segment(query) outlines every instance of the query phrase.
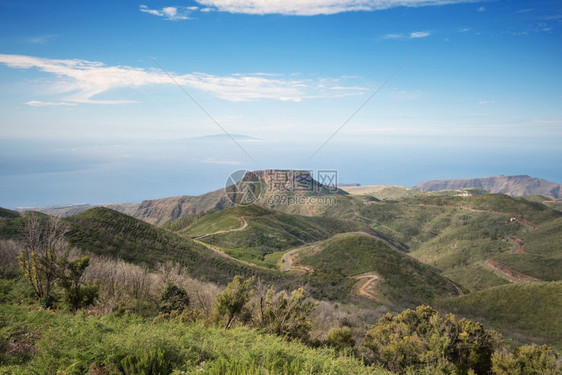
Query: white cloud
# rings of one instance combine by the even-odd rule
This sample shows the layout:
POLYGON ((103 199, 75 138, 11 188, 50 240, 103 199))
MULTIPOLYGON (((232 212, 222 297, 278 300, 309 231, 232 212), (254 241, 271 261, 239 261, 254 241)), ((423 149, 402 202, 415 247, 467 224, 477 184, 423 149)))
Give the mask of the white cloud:
POLYGON ((482 100, 480 101, 479 102, 480 105, 494 104, 495 102, 495 100, 482 100))
POLYGON ((72 105, 76 105, 76 103, 64 102, 51 102, 37 101, 33 100, 35 101, 29 101, 24 104, 35 107, 50 106, 56 106, 65 105, 67 106, 72 105))
MULTIPOLYGON (((51 101, 43 101, 33 100, 26 103, 31 106, 72 105, 81 103, 94 104, 119 104, 130 103, 133 101, 124 99, 112 100, 100 100, 95 97, 112 89, 127 88, 137 88, 142 86, 166 84, 173 86, 174 82, 165 73, 157 69, 145 69, 127 66, 107 66, 103 63, 76 59, 62 60, 19 55, 0 54, 0 62, 12 68, 23 69, 35 68, 53 75, 57 78, 51 87, 50 95, 63 96, 51 101)), ((368 89, 354 85, 347 86, 344 79, 314 79, 298 78, 260 73, 243 75, 219 76, 203 73, 190 73, 181 75, 172 74, 173 79, 183 86, 204 91, 216 97, 233 102, 267 99, 286 101, 300 101, 304 99, 338 97, 361 94, 368 89)))
POLYGON ((260 14, 273 14, 296 15, 304 16, 336 14, 337 13, 355 11, 372 11, 392 8, 401 6, 410 7, 431 6, 460 3, 475 2, 475 0, 195 0, 200 4, 211 9, 221 11, 233 13, 260 14))
POLYGON ((411 32, 410 34, 410 38, 413 39, 420 38, 424 38, 430 36, 430 32, 425 31, 422 31, 418 32, 411 32))
POLYGON ((427 31, 419 31, 415 32, 410 32, 409 34, 399 33, 393 33, 387 34, 382 37, 382 39, 416 39, 423 38, 427 37, 431 35, 431 33, 427 31))
POLYGON ((479 12, 483 12, 487 9, 483 6, 479 6, 481 7, 477 8, 477 11, 479 12))
POLYGON ((190 19, 189 14, 194 11, 198 9, 198 7, 174 7, 170 6, 168 7, 164 7, 160 10, 152 9, 149 8, 145 5, 140 5, 140 11, 146 13, 157 16, 165 18, 165 19, 174 21, 177 20, 185 20, 190 19))

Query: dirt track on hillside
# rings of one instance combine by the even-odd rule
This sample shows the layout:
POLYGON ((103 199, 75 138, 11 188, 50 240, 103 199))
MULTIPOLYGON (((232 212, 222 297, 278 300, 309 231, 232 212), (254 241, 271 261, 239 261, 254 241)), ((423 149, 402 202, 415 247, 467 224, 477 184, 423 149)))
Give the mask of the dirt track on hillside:
POLYGON ((240 227, 231 229, 216 231, 218 232, 210 233, 193 237, 191 238, 194 239, 201 239, 210 236, 214 235, 227 233, 239 231, 246 229, 248 226, 248 224, 244 217, 239 217, 238 220, 240 221, 241 225, 240 227))
POLYGON ((365 280, 357 290, 357 294, 373 300, 381 300, 373 292, 368 289, 376 289, 377 282, 381 280, 380 276, 373 272, 369 272, 361 275, 354 276, 353 278, 360 281, 365 280))
POLYGON ((512 249, 511 254, 523 254, 525 253, 524 249, 525 241, 518 237, 514 236, 509 236, 508 235, 507 240, 513 244, 514 244, 514 248, 512 249))
POLYGON ((515 283, 519 283, 538 282, 542 281, 542 280, 526 275, 507 266, 491 259, 486 260, 481 262, 482 265, 492 271, 497 275, 502 278, 510 282, 515 283))
POLYGON ((207 248, 220 256, 224 257, 243 264, 253 267, 262 268, 260 269, 270 270, 269 268, 262 266, 246 261, 235 258, 228 254, 222 249, 216 246, 209 244, 206 243, 195 238, 194 237, 193 241, 207 248))

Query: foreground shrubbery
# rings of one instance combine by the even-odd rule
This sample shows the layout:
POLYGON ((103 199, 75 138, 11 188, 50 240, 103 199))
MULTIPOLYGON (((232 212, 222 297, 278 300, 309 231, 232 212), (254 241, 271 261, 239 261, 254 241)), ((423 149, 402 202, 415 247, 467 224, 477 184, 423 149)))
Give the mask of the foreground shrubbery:
MULTIPOLYGON (((224 290, 204 291, 207 285, 185 277, 174 264, 163 264, 157 273, 149 273, 126 263, 94 258, 94 272, 89 265, 89 259, 78 254, 71 259, 64 243, 57 244, 61 250, 40 242, 45 236, 40 234, 37 243, 23 248, 19 259, 23 274, 3 272, 3 276, 11 275, 11 279, 0 279, 0 373, 83 374, 89 375, 198 373, 209 374, 296 374, 304 373, 357 374, 384 373, 383 368, 396 373, 459 374, 560 374, 559 355, 547 346, 523 346, 510 351, 500 345, 500 335, 485 328, 479 323, 449 315, 443 317, 427 305, 395 315, 387 314, 365 333, 362 347, 356 347, 356 337, 349 328, 332 328, 324 340, 311 339, 312 316, 318 304, 308 298, 304 289, 300 288, 289 293, 262 285, 253 277, 246 279, 237 275, 224 290), (92 282, 96 283, 96 299, 83 300, 82 293, 92 282), (37 292, 48 284, 49 293, 37 292)), ((0 253, 14 258, 16 253, 11 244, 0 253)))
POLYGON ((76 314, 61 313, 12 305, 0 305, 0 364, 2 373, 75 374, 142 374, 196 373, 201 374, 298 374, 384 374, 382 370, 362 364, 360 360, 351 357, 337 356, 333 349, 313 349, 296 342, 288 342, 280 338, 242 327, 227 330, 216 327, 209 327, 200 322, 186 324, 179 318, 151 320, 131 315, 88 316, 83 312, 76 314))

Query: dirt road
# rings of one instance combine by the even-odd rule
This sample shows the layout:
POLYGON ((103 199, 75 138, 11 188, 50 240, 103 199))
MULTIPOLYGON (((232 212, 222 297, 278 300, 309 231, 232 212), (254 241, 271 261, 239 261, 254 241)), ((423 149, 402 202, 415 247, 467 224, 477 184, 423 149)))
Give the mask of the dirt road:
POLYGON ((525 253, 524 248, 525 242, 521 239, 515 236, 509 236, 508 235, 507 240, 513 244, 514 244, 514 248, 512 249, 511 254, 523 254, 525 253))
POLYGON ((240 221, 241 226, 237 228, 230 229, 217 231, 217 232, 205 234, 197 236, 191 237, 193 239, 201 239, 209 236, 226 233, 234 232, 243 230, 247 228, 248 227, 248 223, 246 221, 243 217, 238 217, 240 218, 236 218, 240 221))
POLYGON ((365 280, 357 290, 357 294, 373 300, 380 300, 371 290, 375 288, 377 283, 380 279, 380 276, 372 272, 363 274, 352 277, 360 281, 365 280))
POLYGON ((507 266, 495 261, 491 259, 486 260, 481 262, 482 265, 495 273, 495 274, 504 279, 511 282, 516 283, 538 282, 542 280, 526 275, 507 266))

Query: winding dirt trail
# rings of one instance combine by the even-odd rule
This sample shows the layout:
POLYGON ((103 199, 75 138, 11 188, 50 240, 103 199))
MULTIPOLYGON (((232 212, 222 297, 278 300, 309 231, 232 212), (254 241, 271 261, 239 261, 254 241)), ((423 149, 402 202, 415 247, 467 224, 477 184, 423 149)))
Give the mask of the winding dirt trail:
POLYGON ((520 215, 516 213, 514 218, 513 216, 511 220, 523 225, 527 226, 528 230, 532 232, 538 229, 538 226, 525 219, 522 219, 515 217, 520 215))
POLYGON ((511 254, 522 254, 526 253, 524 250, 525 241, 518 237, 512 235, 507 237, 507 240, 513 244, 514 244, 514 248, 512 249, 511 254))
POLYGON ((314 272, 314 269, 311 267, 306 265, 298 264, 295 258, 298 258, 298 252, 302 249, 306 247, 312 246, 314 244, 309 244, 304 246, 294 249, 286 253, 283 257, 283 271, 297 270, 307 272, 314 272))
POLYGON ((526 275, 507 266, 495 261, 491 259, 486 260, 481 262, 484 267, 490 270, 500 277, 510 282, 515 283, 519 283, 538 282, 542 281, 542 280, 526 275))
POLYGON ((237 228, 222 230, 216 232, 193 237, 190 238, 195 242, 203 246, 217 254, 222 257, 244 264, 249 266, 254 267, 260 268, 266 270, 270 270, 269 268, 233 257, 224 250, 217 246, 206 243, 200 240, 209 236, 218 234, 234 232, 243 230, 247 228, 248 224, 244 217, 239 217, 237 218, 240 222, 241 226, 237 228))
POLYGON ((358 289, 357 292, 358 295, 374 300, 380 300, 372 291, 376 286, 377 282, 380 280, 380 276, 372 272, 367 273, 355 276, 353 278, 359 281, 366 279, 365 280, 358 289))
POLYGON ((216 246, 206 243, 195 238, 193 238, 193 241, 205 247, 214 252, 218 255, 225 258, 244 264, 249 266, 254 267, 260 268, 266 270, 270 270, 272 269, 259 265, 233 257, 227 253, 222 249, 216 246))
POLYGON ((237 228, 222 230, 212 233, 205 234, 197 236, 191 237, 193 239, 201 239, 210 236, 219 234, 228 233, 239 231, 246 229, 248 226, 248 224, 244 217, 239 217, 237 218, 240 222, 241 226, 237 228))

